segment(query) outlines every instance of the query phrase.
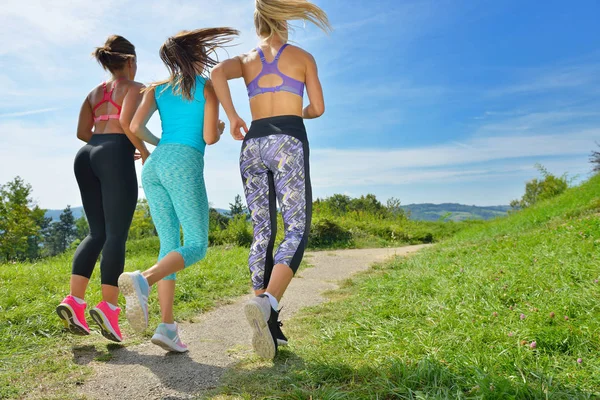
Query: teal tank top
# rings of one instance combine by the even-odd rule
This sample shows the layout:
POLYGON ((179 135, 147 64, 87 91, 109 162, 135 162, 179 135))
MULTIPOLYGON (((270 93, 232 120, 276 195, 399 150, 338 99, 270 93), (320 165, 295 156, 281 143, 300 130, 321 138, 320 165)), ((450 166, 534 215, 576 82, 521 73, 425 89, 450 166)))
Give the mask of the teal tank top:
POLYGON ((158 85, 155 90, 155 98, 161 121, 162 129, 162 134, 159 145, 168 144, 179 144, 191 146, 204 154, 206 145, 203 136, 205 101, 204 94, 204 88, 206 83, 206 79, 200 75, 196 77, 196 83, 195 90, 193 94, 193 100, 186 100, 182 95, 174 93, 170 84, 166 84, 158 85))

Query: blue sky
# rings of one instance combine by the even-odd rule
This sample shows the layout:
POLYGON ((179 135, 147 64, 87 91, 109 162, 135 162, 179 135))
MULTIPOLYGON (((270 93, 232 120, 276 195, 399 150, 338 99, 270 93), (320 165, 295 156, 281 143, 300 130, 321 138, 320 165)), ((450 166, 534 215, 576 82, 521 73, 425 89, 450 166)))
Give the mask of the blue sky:
MULTIPOLYGON (((341 192, 352 196, 373 193, 382 199, 399 197, 403 204, 423 202, 456 202, 481 205, 505 204, 521 195, 526 181, 538 175, 533 165, 538 161, 557 174, 567 173, 586 179, 591 168, 587 157, 600 137, 600 3, 582 0, 568 4, 562 1, 396 1, 323 0, 317 2, 328 12, 335 30, 329 37, 299 22, 292 40, 314 54, 318 62, 328 110, 321 119, 308 122, 314 192, 318 198, 341 192)), ((252 25, 253 0, 135 1, 78 1, 6 0, 0 12, 0 88, 0 184, 19 175, 34 186, 34 197, 42 208, 57 208, 81 204, 72 169, 73 158, 81 144, 75 137, 78 109, 89 90, 107 76, 89 55, 111 33, 123 34, 137 46, 139 61, 138 80, 147 83, 166 77, 157 50, 167 37, 183 29, 213 26, 233 26, 243 31, 237 46, 228 50, 231 56, 250 49, 257 44, 252 25)), ((242 189, 237 164, 240 144, 225 135, 220 143, 207 149, 205 174, 210 203, 225 208, 242 189)), ((236 82, 231 86, 239 112, 249 120, 249 110, 243 82, 236 82)), ((150 126, 159 135, 160 122, 156 116, 150 126)))

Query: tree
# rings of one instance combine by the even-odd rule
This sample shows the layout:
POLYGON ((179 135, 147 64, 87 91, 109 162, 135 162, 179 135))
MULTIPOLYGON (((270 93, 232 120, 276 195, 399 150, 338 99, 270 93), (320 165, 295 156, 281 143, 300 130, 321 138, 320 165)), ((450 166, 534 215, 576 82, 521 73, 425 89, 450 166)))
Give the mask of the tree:
POLYGON ((89 228, 89 224, 85 215, 85 214, 76 220, 75 225, 75 237, 80 241, 84 240, 88 235, 90 230, 89 228))
MULTIPOLYGON (((600 173, 600 151, 592 151, 590 158, 590 162, 592 163, 593 167, 593 171, 597 173, 600 173)), ((599 145, 600 147, 600 144, 596 143, 599 145)))
POLYGON ((352 200, 349 196, 340 194, 335 194, 325 200, 325 203, 327 203, 331 212, 335 215, 342 215, 346 214, 349 210, 350 205, 352 200))
POLYGON ((129 232, 129 239, 134 240, 142 239, 148 237, 152 237, 157 235, 157 233, 151 217, 149 205, 146 199, 140 199, 137 204, 134 214, 129 232))
POLYGON ((536 178, 526 183, 525 193, 520 200, 515 200, 511 201, 510 205, 514 210, 523 209, 532 206, 538 202, 552 198, 561 194, 568 188, 569 184, 566 174, 560 177, 558 177, 548 172, 545 167, 539 164, 535 165, 545 179, 540 180, 536 178))
POLYGON ((220 213, 214 208, 211 207, 209 210, 209 231, 214 231, 226 229, 229 223, 230 219, 220 213))
POLYGON ((371 194, 367 194, 365 197, 364 195, 359 198, 352 199, 351 203, 349 208, 353 211, 359 212, 363 212, 375 215, 381 216, 385 216, 387 210, 386 209, 381 202, 377 199, 375 195, 371 194))
POLYGON ((240 195, 239 194, 235 197, 233 205, 232 203, 229 204, 230 208, 230 215, 233 217, 237 217, 235 216, 247 214, 247 209, 245 205, 243 203, 240 195))
POLYGON ((67 250, 76 237, 77 231, 75 223, 75 219, 72 213, 70 206, 68 205, 60 215, 59 220, 52 223, 50 229, 47 245, 51 255, 56 255, 62 253, 67 250))
POLYGON ((20 177, 16 177, 14 180, 4 185, 0 185, 0 259, 9 260, 21 260, 27 258, 32 246, 35 241, 35 237, 39 234, 40 228, 38 224, 40 221, 40 215, 44 211, 35 206, 30 196, 33 188, 20 177))
POLYGON ((386 207, 389 213, 394 216, 399 217, 405 217, 405 214, 404 209, 401 208, 401 203, 400 199, 393 197, 392 197, 387 200, 386 207))
POLYGON ((52 221, 52 219, 48 217, 45 217, 46 210, 41 209, 36 205, 32 211, 32 217, 38 229, 35 235, 34 235, 29 238, 29 247, 26 258, 32 260, 40 258, 44 255, 42 253, 43 247, 44 237, 44 233, 49 227, 52 221))

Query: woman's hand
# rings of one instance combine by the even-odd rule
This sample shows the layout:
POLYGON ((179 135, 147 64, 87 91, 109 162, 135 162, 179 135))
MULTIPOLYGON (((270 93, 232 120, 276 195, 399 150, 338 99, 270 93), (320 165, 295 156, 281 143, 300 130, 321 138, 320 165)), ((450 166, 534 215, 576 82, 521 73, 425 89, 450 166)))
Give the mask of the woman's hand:
POLYGON ((222 135, 224 131, 225 127, 225 123, 221 120, 219 120, 218 123, 218 131, 219 135, 222 135))
POLYGON ((243 129, 246 134, 248 133, 248 129, 243 119, 236 114, 231 118, 229 119, 230 125, 230 130, 232 137, 236 140, 243 140, 245 135, 241 133, 241 129, 243 129))
POLYGON ((145 151, 141 153, 142 164, 143 166, 150 155, 150 152, 146 150, 147 151, 145 151))
POLYGON ((146 151, 141 152, 137 151, 134 154, 134 160, 136 160, 136 161, 141 159, 142 161, 142 165, 144 165, 146 160, 150 156, 150 152, 146 151))

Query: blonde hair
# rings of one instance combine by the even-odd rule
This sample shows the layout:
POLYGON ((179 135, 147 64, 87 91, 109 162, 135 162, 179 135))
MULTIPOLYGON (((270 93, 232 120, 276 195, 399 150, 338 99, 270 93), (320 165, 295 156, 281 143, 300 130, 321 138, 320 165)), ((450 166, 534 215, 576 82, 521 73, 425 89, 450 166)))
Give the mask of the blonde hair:
POLYGON ((328 34, 332 29, 326 13, 319 7, 306 0, 255 0, 255 4, 254 21, 257 34, 261 37, 270 38, 275 35, 283 37, 288 29, 287 21, 294 20, 302 20, 311 22, 328 34))

